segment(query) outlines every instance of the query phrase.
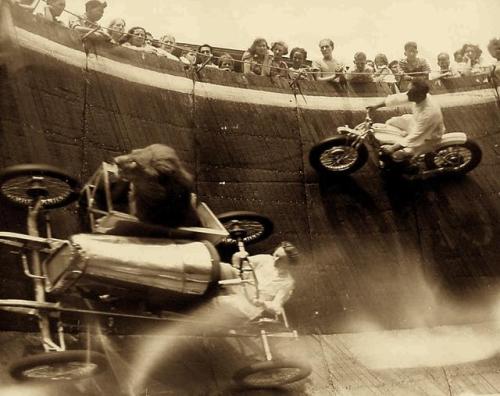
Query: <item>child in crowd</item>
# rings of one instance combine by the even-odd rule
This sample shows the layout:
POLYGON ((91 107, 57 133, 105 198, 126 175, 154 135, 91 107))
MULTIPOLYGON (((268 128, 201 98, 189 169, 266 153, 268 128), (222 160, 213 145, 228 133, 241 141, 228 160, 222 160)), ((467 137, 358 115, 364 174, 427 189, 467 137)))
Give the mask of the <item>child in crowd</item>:
POLYGON ((234 60, 230 54, 226 53, 224 53, 219 57, 218 66, 219 64, 219 69, 227 71, 234 71, 234 60))
POLYGON ((289 76, 292 80, 297 78, 310 81, 314 80, 311 68, 307 66, 306 62, 307 56, 307 51, 303 48, 296 47, 291 50, 290 55, 290 59, 292 60, 292 64, 289 68, 289 76))
POLYGON ((360 83, 372 82, 373 80, 372 73, 373 75, 374 70, 366 64, 367 60, 366 54, 362 52, 357 52, 354 56, 354 62, 355 67, 350 69, 349 70, 346 75, 346 78, 349 82, 360 83))
POLYGON ((390 67, 389 69, 387 55, 380 53, 375 56, 374 62, 375 64, 375 72, 373 76, 374 81, 377 82, 396 83, 396 79, 390 67))

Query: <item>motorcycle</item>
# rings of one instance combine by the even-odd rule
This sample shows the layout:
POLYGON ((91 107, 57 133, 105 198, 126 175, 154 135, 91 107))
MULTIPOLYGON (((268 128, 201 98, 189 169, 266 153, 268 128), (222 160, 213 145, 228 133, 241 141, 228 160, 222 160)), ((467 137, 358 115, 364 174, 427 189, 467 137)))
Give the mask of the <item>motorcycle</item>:
POLYGON ((481 162, 482 152, 480 146, 474 141, 468 138, 465 133, 457 132, 445 133, 439 142, 423 146, 410 158, 403 161, 395 161, 392 156, 384 151, 384 146, 398 143, 405 146, 407 132, 396 127, 381 123, 374 123, 370 115, 371 111, 367 110, 365 121, 354 127, 342 126, 337 128, 338 135, 326 139, 312 147, 309 154, 310 165, 322 176, 347 175, 359 170, 367 161, 369 156, 369 147, 371 147, 374 161, 380 169, 399 174, 408 179, 421 179, 442 174, 462 175, 474 169, 481 162))

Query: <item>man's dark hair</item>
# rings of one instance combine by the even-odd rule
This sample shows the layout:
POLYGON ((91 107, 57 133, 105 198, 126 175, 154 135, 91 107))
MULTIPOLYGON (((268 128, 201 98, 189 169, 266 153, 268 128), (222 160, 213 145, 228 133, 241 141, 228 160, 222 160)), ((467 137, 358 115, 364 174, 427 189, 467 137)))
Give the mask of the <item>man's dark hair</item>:
POLYGON ((302 53, 304 57, 304 60, 308 59, 307 58, 307 52, 304 48, 296 47, 292 49, 290 53, 290 59, 293 59, 294 54, 297 52, 302 53))
POLYGON ((423 79, 415 79, 411 82, 411 86, 410 91, 415 94, 420 95, 425 97, 429 91, 429 86, 427 82, 423 79))
POLYGON ((405 51, 411 48, 415 49, 416 51, 417 49, 417 43, 413 41, 411 41, 407 42, 404 46, 404 49, 405 51))
POLYGON ((388 66, 390 67, 388 68, 391 68, 395 65, 397 65, 395 64, 399 65, 399 61, 398 60, 394 60, 390 62, 388 66))
POLYGON ((105 8, 107 7, 107 3, 99 0, 90 0, 85 3, 85 7, 87 12, 91 9, 95 7, 100 7, 105 8))
POLYGON ((199 46, 197 50, 198 54, 200 52, 203 47, 207 47, 209 48, 211 53, 213 54, 213 50, 212 46, 211 46, 207 44, 203 44, 199 46))
POLYGON ((278 247, 282 247, 284 250, 290 263, 292 264, 296 264, 298 263, 300 254, 297 248, 291 243, 287 241, 282 241, 278 247))

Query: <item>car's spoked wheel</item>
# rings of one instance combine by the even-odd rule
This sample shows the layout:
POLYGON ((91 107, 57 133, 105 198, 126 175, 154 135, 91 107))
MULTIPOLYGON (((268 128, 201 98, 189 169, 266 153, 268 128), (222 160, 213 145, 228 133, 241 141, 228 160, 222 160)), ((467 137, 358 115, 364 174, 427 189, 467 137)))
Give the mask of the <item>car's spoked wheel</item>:
POLYGON ((251 388, 269 388, 289 384, 300 380, 310 375, 311 371, 311 367, 304 363, 292 360, 269 360, 271 361, 260 362, 253 364, 238 371, 233 377, 234 381, 241 386, 251 388))
POLYGON ((11 376, 20 381, 68 381, 91 377, 106 371, 107 365, 105 356, 94 351, 79 350, 71 351, 53 352, 30 356, 22 359, 12 364, 9 370, 11 376))
POLYGON ((64 206, 76 200, 78 196, 79 185, 78 181, 61 170, 53 166, 41 164, 25 164, 23 165, 18 165, 7 168, 0 172, 0 196, 11 203, 20 206, 30 206, 37 200, 39 200, 42 208, 47 209, 55 208, 64 206))
POLYGON ((238 239, 241 239, 245 245, 255 243, 263 240, 270 236, 272 233, 274 226, 271 220, 267 217, 254 212, 242 211, 232 211, 217 216, 219 220, 230 234, 228 237, 221 242, 225 245, 237 245, 238 239))

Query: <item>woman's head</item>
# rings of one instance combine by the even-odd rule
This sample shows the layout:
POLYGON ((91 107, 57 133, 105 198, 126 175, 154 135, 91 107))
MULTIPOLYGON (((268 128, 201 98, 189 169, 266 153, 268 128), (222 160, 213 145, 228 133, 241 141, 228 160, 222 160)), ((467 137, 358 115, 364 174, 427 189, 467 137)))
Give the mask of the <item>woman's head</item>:
POLYGON ((248 51, 252 55, 262 56, 266 55, 268 50, 269 50, 269 47, 266 40, 263 38, 256 38, 252 44, 248 51))
POLYGON ((292 60, 293 66, 294 68, 298 68, 302 66, 306 60, 307 58, 307 52, 304 48, 296 47, 291 50, 290 55, 290 59, 292 60))
POLYGON ((463 45, 462 49, 462 53, 468 58, 473 61, 477 61, 482 53, 482 50, 478 47, 480 46, 469 43, 467 43, 463 45))
POLYGON ((138 27, 132 27, 128 32, 127 40, 130 44, 134 46, 141 47, 145 46, 146 32, 144 28, 140 27, 136 26, 138 27))
POLYGON ((120 18, 115 18, 110 22, 108 26, 109 30, 108 32, 115 41, 118 42, 123 35, 125 28, 126 24, 124 19, 120 18))
POLYGON ((172 53, 174 49, 173 45, 174 46, 176 42, 176 40, 174 36, 169 34, 165 34, 160 40, 161 42, 161 48, 166 51, 170 53, 172 53))
POLYGON ((380 53, 375 56, 374 61, 375 66, 378 68, 389 65, 388 64, 388 60, 386 55, 381 53, 380 53))
POLYGON ((271 44, 271 50, 276 58, 280 58, 288 53, 288 45, 283 41, 278 41, 271 44))

